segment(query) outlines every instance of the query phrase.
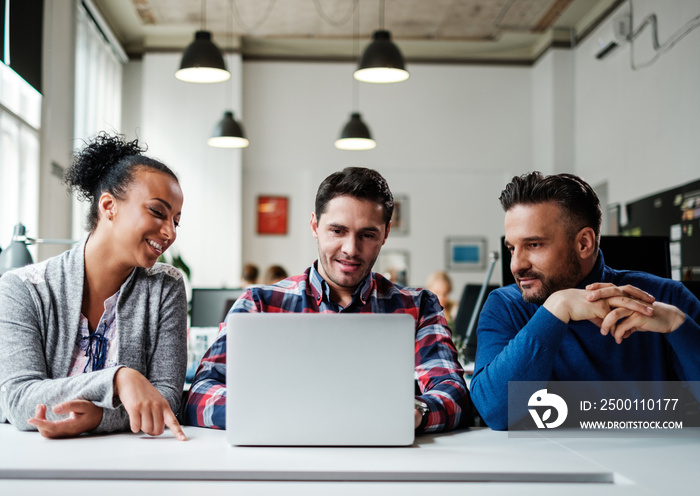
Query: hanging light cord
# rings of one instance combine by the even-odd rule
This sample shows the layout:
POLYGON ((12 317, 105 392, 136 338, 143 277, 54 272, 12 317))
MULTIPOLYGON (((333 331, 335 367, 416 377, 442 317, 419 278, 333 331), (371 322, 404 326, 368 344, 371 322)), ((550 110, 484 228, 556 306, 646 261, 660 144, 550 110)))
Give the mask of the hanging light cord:
POLYGON ((380 23, 380 30, 384 30, 385 28, 384 16, 385 10, 385 5, 384 0, 380 0, 380 11, 379 15, 380 23))
POLYGON ((318 13, 322 19, 329 24, 333 26, 340 26, 345 24, 350 18, 353 14, 357 6, 356 0, 352 0, 350 1, 348 10, 341 19, 337 21, 332 19, 325 12, 319 0, 314 0, 314 5, 318 13))
MULTIPOLYGON (((355 14, 353 17, 353 32, 352 55, 353 60, 355 60, 359 64, 359 0, 353 0, 353 13, 355 14)), ((353 109, 355 112, 359 112, 359 95, 358 86, 359 82, 354 78, 352 78, 352 99, 353 109)))
MULTIPOLYGON (((229 46, 225 48, 224 55, 227 55, 226 48, 231 52, 233 49, 233 9, 229 7, 229 12, 227 12, 227 40, 229 46)), ((230 82, 226 82, 225 95, 226 100, 227 104, 232 104, 233 97, 232 96, 232 91, 233 77, 230 82)), ((232 63, 233 61, 232 57, 229 63, 229 67, 232 71, 233 67, 232 63)))
POLYGON ((201 11, 201 19, 202 31, 206 31, 206 0, 203 0, 201 6, 202 4, 201 11))
POLYGON ((243 19, 237 6, 235 0, 229 0, 229 4, 232 11, 235 17, 237 22, 243 30, 247 33, 251 33, 258 29, 267 19, 272 11, 276 0, 269 0, 267 7, 267 9, 263 15, 252 27, 247 24, 243 19))

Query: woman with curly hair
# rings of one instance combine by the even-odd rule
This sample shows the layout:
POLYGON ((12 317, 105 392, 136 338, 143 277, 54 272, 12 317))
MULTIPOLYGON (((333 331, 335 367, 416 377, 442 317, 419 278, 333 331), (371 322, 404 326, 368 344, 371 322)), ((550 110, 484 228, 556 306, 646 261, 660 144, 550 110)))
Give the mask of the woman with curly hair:
POLYGON ((178 411, 186 369, 186 296, 182 275, 171 266, 155 262, 175 240, 184 196, 176 176, 165 164, 146 156, 136 140, 129 142, 122 137, 101 133, 76 155, 64 179, 69 188, 76 191, 80 199, 91 202, 87 218, 88 235, 68 251, 57 257, 5 273, 0 280, 0 422, 8 421, 21 430, 38 430, 44 437, 55 438, 127 430, 160 436, 168 426, 179 440, 186 439, 173 412, 178 411))

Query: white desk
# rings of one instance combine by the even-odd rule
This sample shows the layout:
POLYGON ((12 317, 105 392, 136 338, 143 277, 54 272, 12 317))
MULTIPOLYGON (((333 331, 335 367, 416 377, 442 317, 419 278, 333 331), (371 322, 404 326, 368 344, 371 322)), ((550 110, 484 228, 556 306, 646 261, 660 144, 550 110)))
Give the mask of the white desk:
POLYGON ((130 434, 86 437, 68 440, 47 440, 34 433, 20 432, 4 423, 0 428, 0 494, 75 494, 81 491, 97 492, 104 495, 181 494, 206 491, 207 496, 221 494, 407 494, 478 494, 483 495, 511 493, 546 495, 565 493, 569 496, 592 493, 621 495, 669 493, 678 494, 695 494, 700 486, 700 476, 696 466, 700 457, 700 430, 688 429, 676 432, 676 437, 640 438, 627 437, 586 439, 509 438, 507 433, 482 429, 422 437, 410 448, 233 448, 226 443, 224 432, 193 428, 184 429, 190 440, 184 443, 176 441, 169 432, 159 438, 130 434))

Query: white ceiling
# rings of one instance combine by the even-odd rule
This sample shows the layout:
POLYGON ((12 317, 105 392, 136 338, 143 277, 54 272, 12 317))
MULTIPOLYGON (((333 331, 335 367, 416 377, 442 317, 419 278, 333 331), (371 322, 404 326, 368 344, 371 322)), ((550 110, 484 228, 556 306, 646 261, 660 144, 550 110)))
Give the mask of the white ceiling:
POLYGON ((372 32, 380 28, 382 20, 409 63, 413 61, 521 63, 530 65, 550 46, 572 47, 623 0, 226 0, 92 0, 131 57, 139 57, 144 51, 181 50, 191 42, 195 31, 204 28, 212 32, 215 43, 221 47, 239 50, 244 58, 345 60, 355 58, 371 38, 372 32))

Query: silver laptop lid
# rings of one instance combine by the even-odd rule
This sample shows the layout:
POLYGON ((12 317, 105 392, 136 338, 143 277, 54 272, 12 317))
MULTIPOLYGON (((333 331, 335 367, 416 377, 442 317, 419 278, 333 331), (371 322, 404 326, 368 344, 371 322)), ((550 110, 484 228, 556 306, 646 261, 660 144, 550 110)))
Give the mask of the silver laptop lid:
POLYGON ((409 314, 354 314, 237 313, 227 316, 227 436, 230 443, 236 445, 355 446, 373 446, 411 445, 414 439, 414 367, 415 321, 409 314))

